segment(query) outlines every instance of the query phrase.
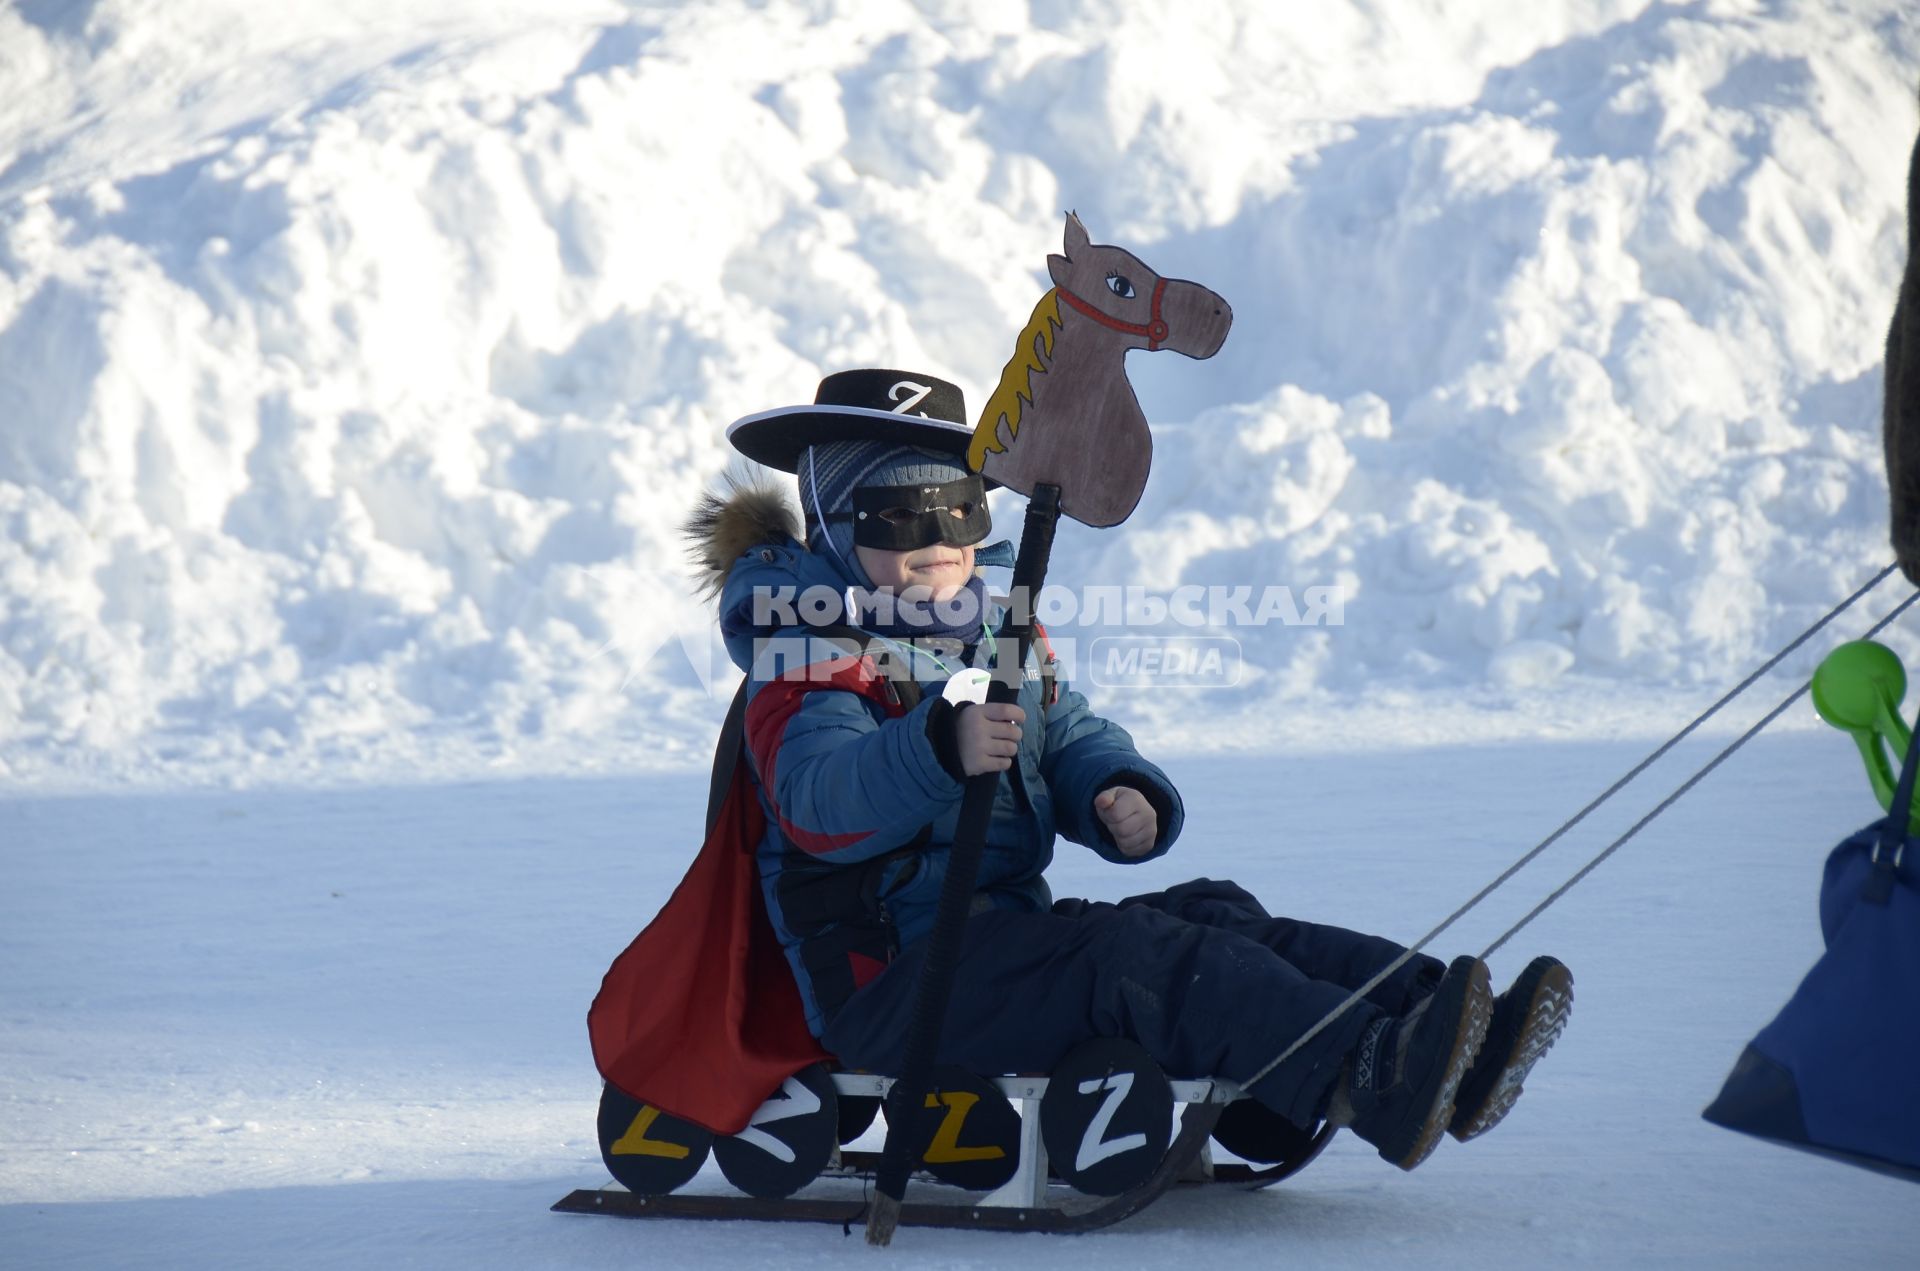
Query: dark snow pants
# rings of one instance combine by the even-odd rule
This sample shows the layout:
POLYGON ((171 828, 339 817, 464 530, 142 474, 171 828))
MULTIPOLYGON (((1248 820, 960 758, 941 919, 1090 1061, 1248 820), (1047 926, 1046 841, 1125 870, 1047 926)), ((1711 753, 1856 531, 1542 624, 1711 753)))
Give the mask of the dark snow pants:
MULTIPOLYGON (((1243 1083, 1405 949, 1388 939, 1272 916, 1246 891, 1230 882, 1201 879, 1117 903, 1061 900, 1046 914, 991 910, 973 915, 966 925, 938 1061, 985 1073, 1045 1073, 1075 1045, 1098 1036, 1137 1040, 1174 1078, 1224 1077, 1243 1083)), ((1438 984, 1445 964, 1418 955, 1248 1092, 1299 1126, 1309 1126, 1322 1115, 1338 1069, 1366 1025, 1383 1014, 1399 1014, 1438 984)), ((925 942, 910 947, 831 1016, 821 1042, 846 1065, 887 1074, 900 1071, 925 942)))

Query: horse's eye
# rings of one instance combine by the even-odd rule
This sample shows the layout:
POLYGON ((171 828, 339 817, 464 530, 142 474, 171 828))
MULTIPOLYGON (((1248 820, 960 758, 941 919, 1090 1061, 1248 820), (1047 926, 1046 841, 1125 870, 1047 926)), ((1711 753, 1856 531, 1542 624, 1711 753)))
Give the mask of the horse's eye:
POLYGON ((1136 293, 1131 283, 1126 277, 1115 274, 1106 276, 1105 283, 1116 296, 1125 299, 1129 299, 1134 297, 1136 293))

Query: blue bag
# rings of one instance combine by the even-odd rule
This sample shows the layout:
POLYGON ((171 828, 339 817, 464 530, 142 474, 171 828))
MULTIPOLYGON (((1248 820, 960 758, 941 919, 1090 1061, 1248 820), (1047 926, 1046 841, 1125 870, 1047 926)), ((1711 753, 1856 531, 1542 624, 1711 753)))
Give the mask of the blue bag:
POLYGON ((1827 950, 1777 1017, 1747 1047, 1704 1117, 1714 1124, 1920 1183, 1920 963, 1920 845, 1907 826, 1920 750, 1918 737, 1906 756, 1890 815, 1843 841, 1827 859, 1819 912, 1827 950))

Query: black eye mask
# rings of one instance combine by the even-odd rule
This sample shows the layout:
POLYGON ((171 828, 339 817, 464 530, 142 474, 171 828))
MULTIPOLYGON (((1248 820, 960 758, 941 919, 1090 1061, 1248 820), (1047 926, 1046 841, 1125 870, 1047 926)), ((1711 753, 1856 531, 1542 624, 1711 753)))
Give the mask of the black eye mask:
POLYGON ((852 493, 853 541, 858 545, 887 551, 910 551, 939 544, 962 547, 980 543, 992 529, 982 478, 976 474, 945 483, 856 488, 852 493))

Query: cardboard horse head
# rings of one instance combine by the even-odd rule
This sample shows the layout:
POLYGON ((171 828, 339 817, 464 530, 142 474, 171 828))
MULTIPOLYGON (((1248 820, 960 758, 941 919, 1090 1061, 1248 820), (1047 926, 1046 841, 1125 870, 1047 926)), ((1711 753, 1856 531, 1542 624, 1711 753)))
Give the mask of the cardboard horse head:
POLYGON ((1066 217, 1064 253, 1047 259, 1054 286, 1039 301, 978 422, 968 454, 971 468, 1025 495, 1044 482, 1061 489, 1061 511, 1091 526, 1110 526, 1124 521, 1139 501, 1151 464, 1152 442, 1148 426, 1124 371, 1124 356, 1131 349, 1172 349, 1197 359, 1209 358, 1222 346, 1231 325, 1231 309, 1218 294, 1194 282, 1164 278, 1121 247, 1093 244, 1076 214, 1066 217))

